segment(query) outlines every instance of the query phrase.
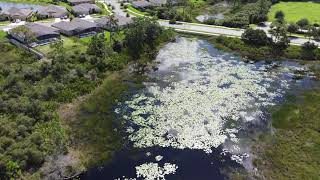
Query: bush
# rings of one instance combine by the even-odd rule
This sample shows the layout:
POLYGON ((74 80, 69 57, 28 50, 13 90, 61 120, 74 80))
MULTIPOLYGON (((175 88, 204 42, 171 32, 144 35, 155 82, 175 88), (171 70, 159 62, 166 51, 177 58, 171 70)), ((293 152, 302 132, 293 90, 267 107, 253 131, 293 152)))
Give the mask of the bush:
POLYGON ((315 43, 311 42, 307 41, 309 42, 304 43, 301 47, 301 54, 302 58, 308 60, 312 60, 316 59, 316 50, 318 50, 318 46, 315 43))
POLYGON ((231 16, 224 19, 222 23, 224 26, 233 27, 237 27, 241 28, 246 27, 251 23, 256 24, 258 24, 267 20, 267 14, 271 6, 271 2, 267 0, 259 0, 254 3, 249 3, 239 9, 236 13, 231 16))
POLYGON ((298 20, 296 24, 301 28, 304 29, 309 25, 309 20, 305 18, 302 19, 299 20, 299 22, 298 20))
POLYGON ((174 18, 169 20, 169 24, 176 24, 176 19, 174 18))
POLYGON ((242 33, 241 39, 246 43, 251 45, 262 46, 267 45, 269 42, 269 38, 268 38, 266 33, 262 30, 256 29, 258 30, 254 30, 251 28, 247 28, 243 34, 242 33))
POLYGON ((290 33, 294 33, 298 32, 299 28, 300 27, 296 24, 292 23, 290 23, 287 28, 287 31, 290 33))
POLYGON ((206 20, 202 23, 204 23, 210 25, 215 25, 216 21, 214 18, 210 18, 206 20))
POLYGON ((275 18, 279 21, 283 21, 285 16, 286 15, 282 12, 284 11, 279 10, 281 11, 277 11, 275 14, 275 18))

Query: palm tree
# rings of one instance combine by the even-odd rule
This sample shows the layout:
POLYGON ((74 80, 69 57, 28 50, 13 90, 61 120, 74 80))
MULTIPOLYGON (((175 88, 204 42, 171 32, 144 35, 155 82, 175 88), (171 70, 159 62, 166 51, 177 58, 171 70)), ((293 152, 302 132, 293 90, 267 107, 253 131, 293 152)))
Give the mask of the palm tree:
POLYGON ((110 35, 110 43, 112 39, 113 33, 118 32, 118 21, 117 17, 116 19, 114 15, 110 15, 109 18, 110 35))

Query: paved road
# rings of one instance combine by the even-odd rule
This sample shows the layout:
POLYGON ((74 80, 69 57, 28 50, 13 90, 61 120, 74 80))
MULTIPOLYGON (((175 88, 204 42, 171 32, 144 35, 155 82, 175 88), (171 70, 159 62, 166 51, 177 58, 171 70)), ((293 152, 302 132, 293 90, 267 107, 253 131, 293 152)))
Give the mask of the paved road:
MULTIPOLYGON (((244 31, 244 29, 236 29, 223 27, 217 26, 206 25, 194 23, 191 23, 179 22, 176 24, 169 24, 169 22, 168 21, 160 20, 159 22, 162 26, 174 28, 176 31, 194 33, 194 34, 213 35, 222 35, 236 37, 241 37, 241 36, 244 31)), ((301 45, 309 41, 308 39, 300 38, 291 38, 290 40, 291 44, 296 45, 301 45)), ((313 40, 310 41, 313 42, 319 46, 320 48, 320 42, 317 42, 313 40)))

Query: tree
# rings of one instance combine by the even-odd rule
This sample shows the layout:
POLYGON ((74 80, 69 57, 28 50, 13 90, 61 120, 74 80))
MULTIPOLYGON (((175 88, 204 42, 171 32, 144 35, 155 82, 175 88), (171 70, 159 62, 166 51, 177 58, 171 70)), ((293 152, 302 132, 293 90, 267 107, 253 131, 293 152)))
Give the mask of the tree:
POLYGON ((10 31, 10 33, 15 35, 17 37, 21 39, 24 43, 29 44, 36 41, 36 39, 35 35, 30 29, 23 25, 22 26, 18 26, 14 28, 10 31))
POLYGON ((257 2, 258 6, 258 13, 255 15, 257 15, 256 20, 256 22, 260 22, 265 21, 269 18, 267 16, 270 6, 271 6, 271 2, 268 0, 260 0, 257 2))
POLYGON ((314 43, 309 41, 305 43, 301 46, 301 56, 305 59, 310 60, 314 60, 316 57, 316 51, 318 48, 318 46, 314 43))
POLYGON ((258 30, 251 29, 253 28, 247 28, 243 34, 242 34, 241 38, 245 43, 253 45, 261 46, 265 45, 269 43, 269 40, 266 33, 262 30, 256 29, 258 30))
POLYGON ((304 18, 302 19, 299 20, 299 22, 298 20, 296 24, 302 29, 305 29, 309 24, 309 23, 308 19, 304 18))
POLYGON ((274 23, 269 31, 270 35, 271 34, 273 42, 272 44, 274 47, 274 51, 277 55, 283 51, 285 49, 289 47, 290 40, 289 39, 287 36, 287 33, 286 28, 283 24, 279 23, 274 23))
POLYGON ((155 19, 147 18, 136 18, 130 28, 125 31, 126 36, 125 37, 125 45, 127 46, 129 54, 133 59, 137 59, 140 58, 141 54, 145 52, 146 52, 146 48, 148 48, 152 50, 158 42, 158 39, 162 31, 162 29, 158 23, 155 19))
POLYGON ((155 21, 149 21, 149 23, 146 28, 145 31, 145 41, 148 46, 152 49, 154 49, 157 43, 157 40, 161 33, 162 29, 159 24, 155 21))
POLYGON ((310 34, 313 38, 315 40, 319 41, 320 39, 320 29, 316 27, 312 27, 310 30, 310 34))
POLYGON ((299 29, 299 26, 298 25, 294 23, 290 23, 287 28, 287 30, 290 34, 291 36, 292 33, 296 33, 299 29))
POLYGON ((60 61, 61 62, 65 63, 66 57, 66 50, 65 50, 63 41, 58 41, 54 42, 54 43, 50 45, 50 48, 54 49, 49 53, 49 58, 50 56, 53 60, 53 65, 56 62, 60 61))
POLYGON ((7 178, 11 180, 18 179, 21 175, 21 170, 19 166, 16 162, 10 161, 6 164, 6 172, 7 178))
POLYGON ((113 35, 114 32, 118 32, 119 29, 118 24, 118 19, 116 19, 114 15, 110 15, 109 18, 110 35, 110 42, 112 41, 113 35))
POLYGON ((111 50, 106 42, 105 34, 103 33, 93 36, 88 46, 87 53, 96 57, 100 58, 104 58, 111 54, 111 50))
POLYGON ((277 21, 282 22, 284 21, 285 13, 284 15, 283 11, 279 10, 281 11, 277 11, 275 14, 275 19, 276 17, 277 21))

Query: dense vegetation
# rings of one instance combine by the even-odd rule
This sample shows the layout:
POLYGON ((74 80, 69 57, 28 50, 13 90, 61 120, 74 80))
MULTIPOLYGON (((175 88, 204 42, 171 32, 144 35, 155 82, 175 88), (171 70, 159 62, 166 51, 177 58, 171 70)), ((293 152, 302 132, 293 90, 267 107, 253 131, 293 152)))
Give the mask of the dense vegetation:
MULTIPOLYGON (((246 27, 250 24, 257 24, 267 20, 267 16, 269 9, 271 6, 271 0, 255 0, 251 1, 243 0, 234 0, 232 1, 227 1, 230 7, 230 11, 226 14, 226 18, 222 20, 209 19, 204 23, 210 24, 221 25, 231 27, 246 27)), ((223 2, 220 0, 209 0, 205 1, 199 0, 194 1, 192 0, 182 0, 178 1, 168 1, 167 6, 159 7, 155 7, 147 9, 146 11, 149 15, 159 17, 157 18, 171 20, 172 22, 179 21, 193 22, 198 21, 194 18, 198 15, 206 11, 206 7, 214 6, 215 4, 223 2)), ((214 9, 218 9, 222 7, 217 7, 214 9)))
POLYGON ((320 176, 320 116, 320 94, 319 89, 306 93, 277 108, 273 114, 273 118, 272 123, 273 133, 261 137, 257 146, 256 147, 256 151, 259 156, 255 161, 255 164, 262 173, 262 176, 266 177, 266 179, 294 179, 298 180, 303 179, 312 179, 317 180, 320 176))
POLYGON ((248 3, 241 6, 237 7, 233 10, 232 15, 228 16, 227 18, 220 21, 218 21, 214 24, 222 25, 230 27, 246 27, 250 25, 248 24, 257 24, 265 21, 268 19, 267 14, 271 5, 271 1, 267 0, 259 0, 254 3, 248 3))
MULTIPOLYGON (((149 59, 154 56, 158 45, 162 42, 170 40, 173 34, 171 30, 164 30, 153 20, 148 18, 146 19, 137 19, 133 25, 125 33, 124 39, 107 41, 103 33, 92 38, 85 52, 77 51, 67 51, 64 47, 63 42, 58 42, 50 46, 52 50, 47 56, 47 59, 39 61, 31 54, 23 51, 5 42, 0 43, 1 52, 0 59, 0 85, 1 89, 0 98, 0 174, 1 179, 15 178, 27 171, 32 174, 37 171, 47 159, 47 157, 67 153, 69 141, 76 138, 88 139, 88 147, 97 141, 93 140, 100 132, 91 130, 95 128, 86 125, 91 118, 83 117, 77 125, 89 128, 92 133, 88 134, 84 137, 76 133, 66 133, 66 129, 62 125, 57 110, 61 104, 71 101, 77 97, 88 94, 100 84, 110 71, 119 70, 125 67, 130 61, 134 63, 144 63, 138 59, 149 59), (136 54, 132 53, 131 49, 136 47, 137 44, 130 43, 139 38, 141 50, 136 54), (139 32, 145 32, 142 37, 139 32)), ((100 125, 105 128, 105 122, 108 126, 113 123, 110 118, 107 122, 102 119, 97 118, 94 125, 100 125)), ((89 106, 83 105, 85 110, 89 106)), ((94 101, 89 98, 89 102, 96 102, 94 101)), ((103 105, 98 108, 104 108, 103 105)), ((93 111, 91 107, 89 111, 93 111)), ((80 128, 77 132, 81 132, 80 128)))
POLYGON ((228 51, 234 52, 249 60, 254 60, 277 59, 285 59, 308 60, 320 60, 320 51, 317 46, 312 43, 307 43, 303 46, 297 46, 291 45, 286 48, 282 49, 276 49, 274 45, 269 44, 265 45, 257 46, 252 43, 246 43, 242 40, 237 38, 227 37, 219 36, 221 37, 213 37, 209 39, 217 48, 228 51))

